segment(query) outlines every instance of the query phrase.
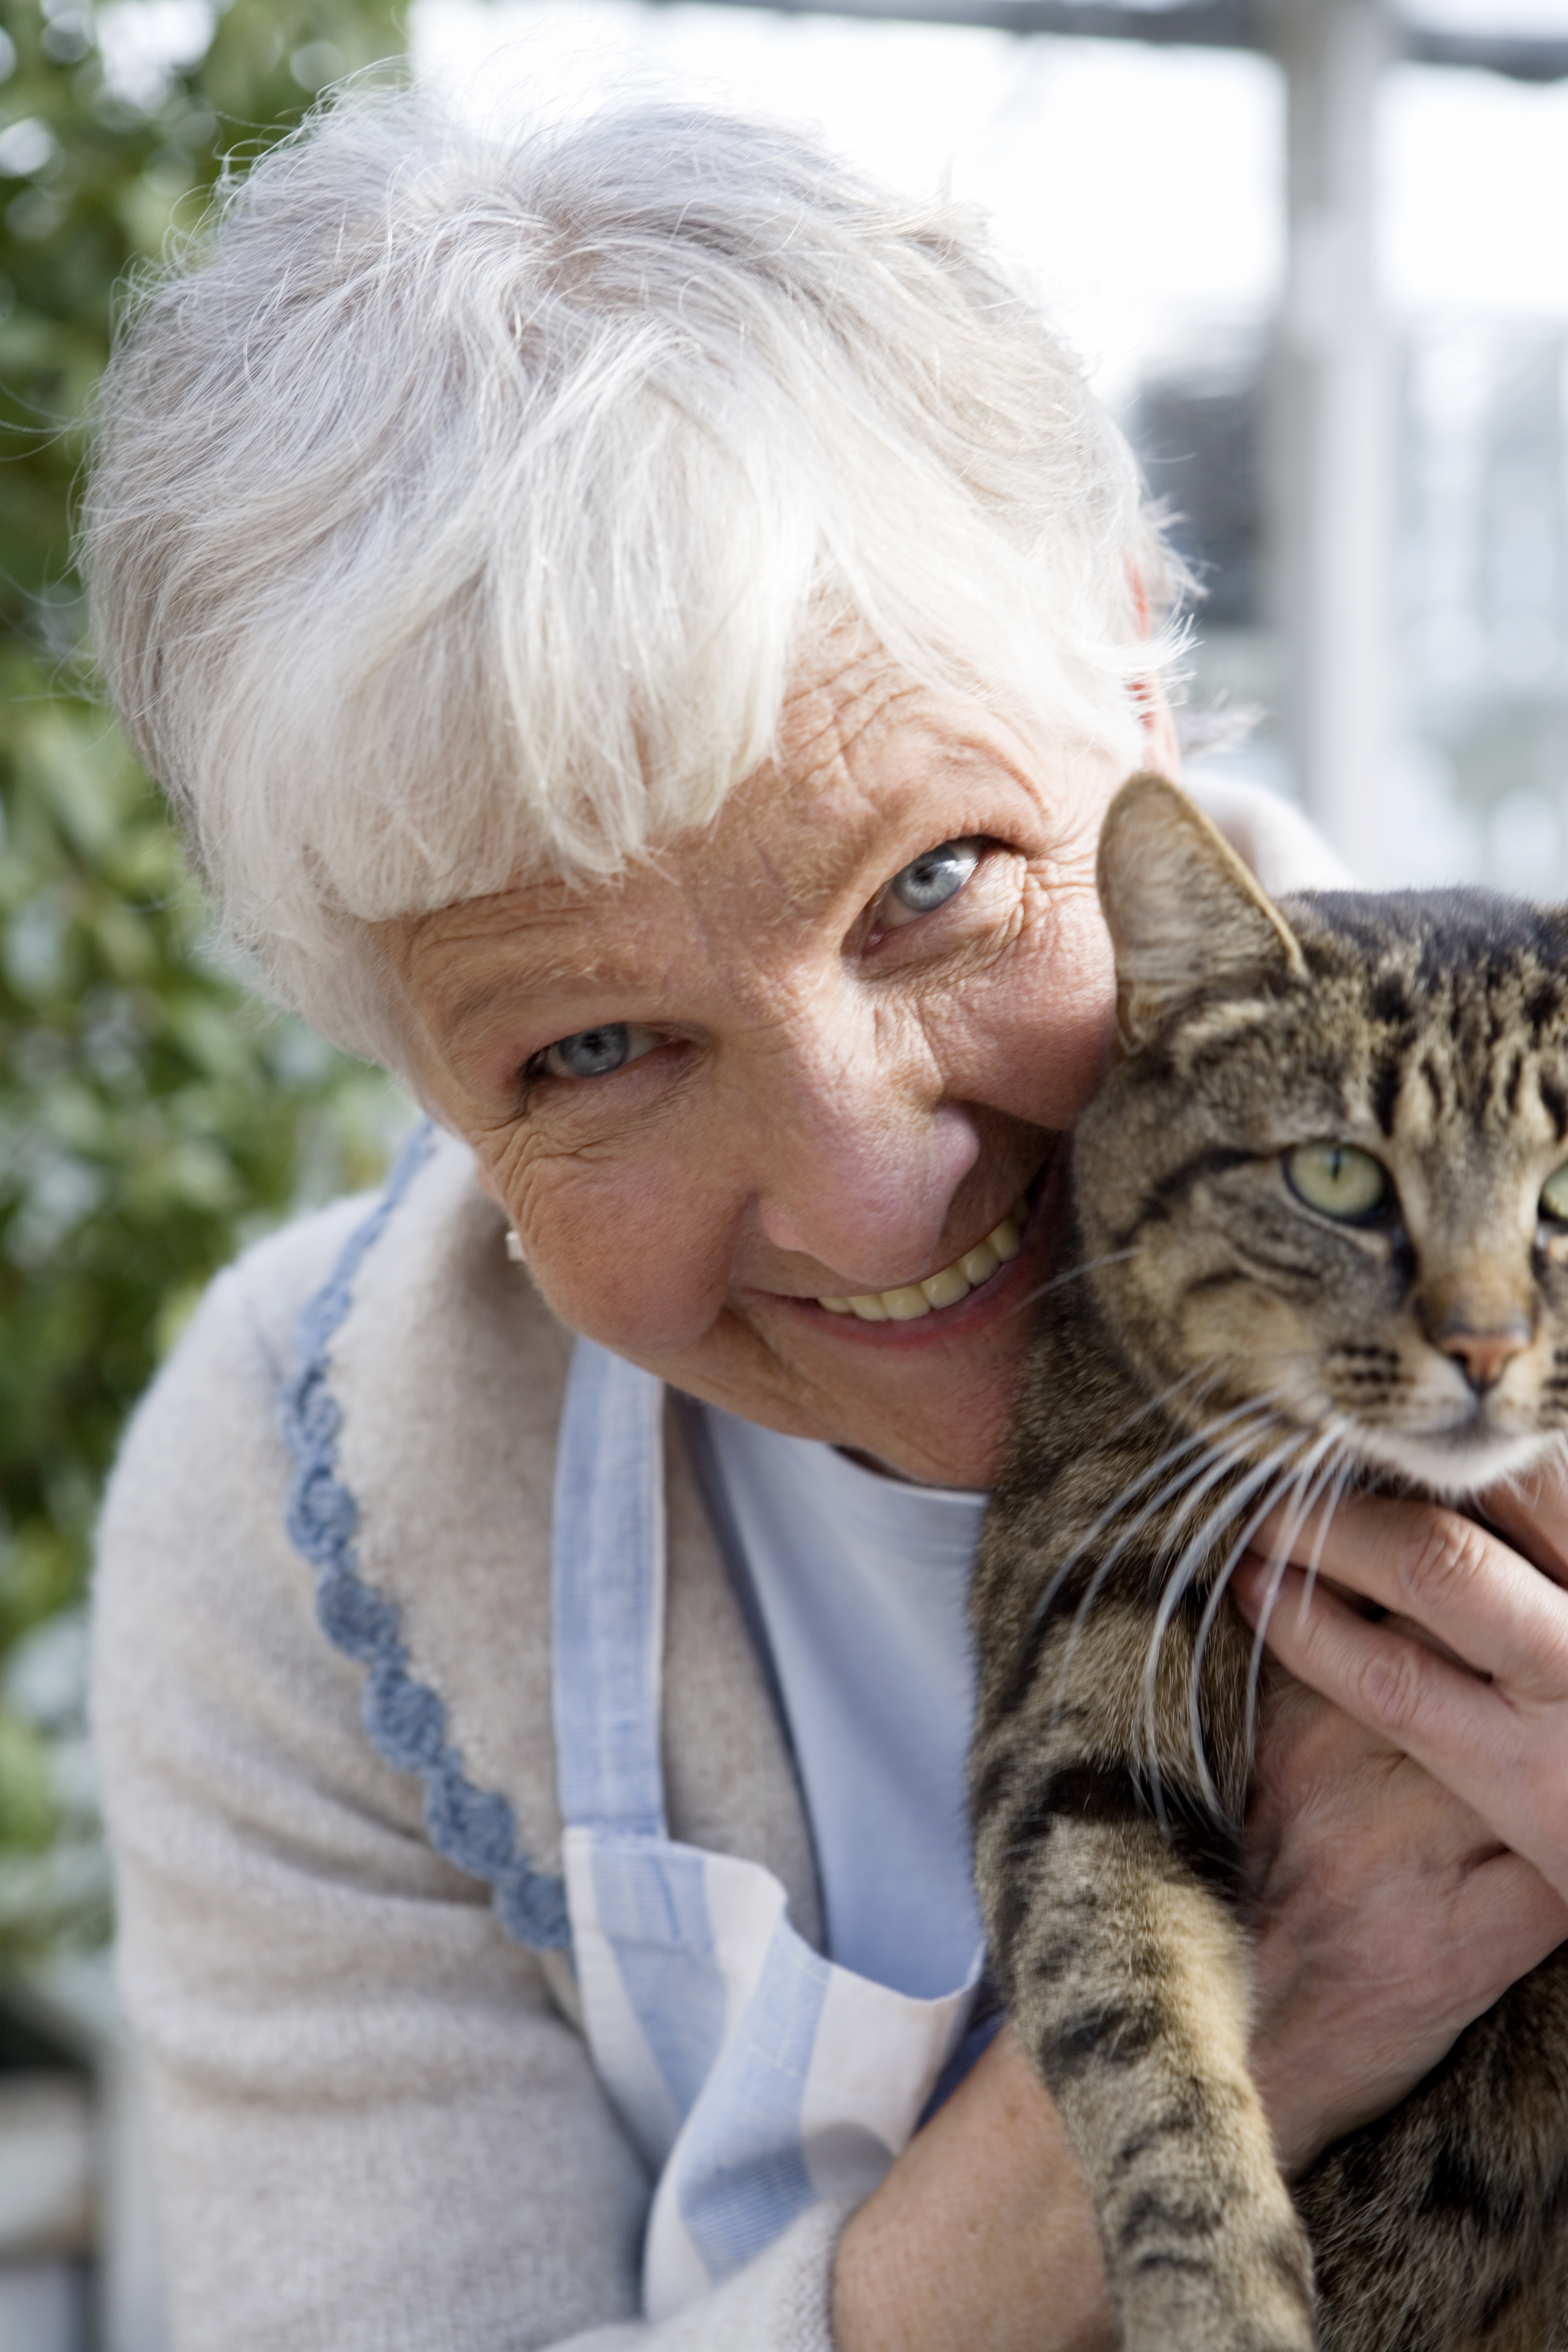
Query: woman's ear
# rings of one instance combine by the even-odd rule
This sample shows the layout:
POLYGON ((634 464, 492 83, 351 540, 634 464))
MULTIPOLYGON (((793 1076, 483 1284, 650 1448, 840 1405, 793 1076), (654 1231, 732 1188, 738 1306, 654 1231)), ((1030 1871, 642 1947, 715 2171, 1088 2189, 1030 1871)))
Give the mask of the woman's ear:
POLYGON ((1140 711, 1144 739, 1143 763, 1144 772, 1153 772, 1179 783, 1182 772, 1182 759, 1172 708, 1163 687, 1155 680, 1138 681, 1131 689, 1140 711))
MULTIPOLYGON (((1156 678, 1134 680, 1131 690, 1141 717, 1144 740, 1142 772, 1160 773, 1179 783, 1182 772, 1182 758, 1172 709, 1163 686, 1156 678)), ((1129 583, 1141 635, 1147 639, 1151 625, 1151 608, 1146 585, 1134 566, 1129 570, 1129 583)))

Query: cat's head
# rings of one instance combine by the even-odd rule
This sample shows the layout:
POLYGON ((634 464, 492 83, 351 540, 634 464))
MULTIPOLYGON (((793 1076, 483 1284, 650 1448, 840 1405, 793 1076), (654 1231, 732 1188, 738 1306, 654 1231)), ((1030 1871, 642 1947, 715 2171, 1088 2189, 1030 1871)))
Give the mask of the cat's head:
POLYGON ((1338 1435, 1356 1460, 1450 1496, 1469 1493, 1560 1448, 1568 1431, 1568 913, 1482 893, 1309 894, 1271 901, 1201 812, 1164 780, 1144 775, 1124 786, 1106 819, 1099 885, 1117 951, 1119 1046, 1112 1069, 1079 1127, 1074 1164, 1090 1282, 1116 1338, 1147 1385, 1194 1428, 1225 1417, 1253 1454, 1285 1425, 1338 1435))

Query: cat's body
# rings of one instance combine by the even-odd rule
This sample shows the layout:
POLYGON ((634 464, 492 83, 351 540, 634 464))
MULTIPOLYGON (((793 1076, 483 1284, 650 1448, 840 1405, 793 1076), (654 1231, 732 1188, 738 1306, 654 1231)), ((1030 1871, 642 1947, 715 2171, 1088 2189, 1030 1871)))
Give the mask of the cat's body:
POLYGON ((1134 779, 1107 820, 1100 886, 1118 949, 1120 1056, 1075 1138, 1070 1277, 1052 1288, 973 1594, 981 1683, 973 1783, 977 1871, 997 1977, 1023 2043, 1061 2107, 1087 2171, 1131 2352, 1568 2352, 1568 1947, 1511 1990, 1392 2116, 1340 2141, 1288 2192, 1247 2070, 1250 1941, 1238 1861, 1253 1745, 1254 1639, 1222 1593, 1226 1574, 1272 1501, 1298 1520, 1352 1480, 1459 1497, 1560 1450, 1568 1423, 1568 1221, 1547 1214, 1541 1192, 1568 1160, 1568 917, 1469 894, 1268 900, 1193 807, 1158 779, 1134 779))

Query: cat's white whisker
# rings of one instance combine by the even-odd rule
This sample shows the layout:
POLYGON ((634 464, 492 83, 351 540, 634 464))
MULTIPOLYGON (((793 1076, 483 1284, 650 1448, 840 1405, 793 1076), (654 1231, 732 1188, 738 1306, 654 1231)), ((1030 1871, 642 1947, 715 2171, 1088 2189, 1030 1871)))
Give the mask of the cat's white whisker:
POLYGON ((1083 1262, 1057 1275, 1026 1294, 1015 1303, 1010 1312, 1016 1314, 1025 1311, 1069 1283, 1082 1278, 1104 1267, 1130 1260, 1136 1253, 1129 1248, 1083 1262))
MULTIPOLYGON (((1190 1539, 1165 1587, 1147 1646, 1140 1693, 1140 1703, 1156 1818, 1166 1826, 1160 1783, 1157 1706, 1159 1661, 1164 1640, 1180 1602, 1194 1583, 1205 1559, 1261 1484, 1265 1490, 1260 1510, 1266 1513, 1287 1488, 1289 1478, 1288 1450, 1282 1446, 1264 1465, 1256 1466, 1190 1539)), ((1216 1813, 1226 1812, 1209 1773, 1201 1732, 1194 1740, 1193 1764, 1200 1791, 1216 1813)))
MULTIPOLYGON (((1195 1367, 1144 1402, 1105 1432, 1100 1441, 1100 1451, 1107 1451, 1150 1416, 1160 1412, 1185 1391, 1198 1388, 1201 1404, 1204 1391, 1212 1384, 1213 1373, 1208 1367, 1195 1367)), ((1206 1443, 1213 1433, 1209 1428, 1177 1433, 1174 1444, 1152 1465, 1148 1466, 1131 1486, 1120 1490, 1106 1508, 1112 1515, 1119 1505, 1156 1474, 1161 1464, 1173 1456, 1176 1451, 1206 1443)), ((1225 1417, 1226 1421, 1255 1412, 1257 1400, 1249 1399, 1225 1417)), ((1097 1526, 1105 1524, 1103 1517, 1097 1526)))
MULTIPOLYGON (((1031 1627, 1037 1626, 1051 1609, 1062 1586, 1098 1538, 1108 1530, 1129 1504, 1172 1465, 1194 1453, 1215 1459, 1214 1437, 1238 1420, 1256 1416, 1260 1429, 1268 1425, 1256 1399, 1224 1416, 1211 1429, 1182 1436, 1110 1499, 1062 1561, 1031 1612, 1031 1627)), ((1171 1481, 1118 1536, 1117 1546, 1106 1566, 1111 1565, 1153 1515, 1180 1490, 1180 1476, 1171 1481)), ((1202 1465, 1189 1465, 1183 1476, 1202 1465)))
MULTIPOLYGON (((1284 1577, 1297 1536, 1324 1494, 1333 1490, 1325 1517, 1331 1516, 1354 1459, 1343 1441, 1342 1423, 1335 1429, 1328 1454, 1298 1494, 1298 1499, 1276 1545, 1271 1548, 1264 1601, 1250 1649, 1244 1719, 1245 1751, 1250 1758, 1256 1751, 1258 1705, 1266 1645, 1265 1636, 1268 1621, 1284 1577)), ((1222 1584, 1227 1587, 1235 1564, 1229 1562, 1222 1584)))
POLYGON ((1306 1569, 1299 1613, 1304 1619, 1317 1581, 1331 1519, 1356 1465, 1352 1457, 1345 1462, 1340 1478, 1320 1518, 1306 1569))
POLYGON ((1163 1636, 1183 1596, 1201 1569, 1205 1548, 1210 1549, 1266 1480, 1277 1479, 1255 1506, 1242 1535, 1236 1539, 1235 1553, 1238 1558, 1257 1528, 1286 1491, 1296 1474, 1289 1461, 1291 1450, 1310 1443, 1310 1433, 1291 1428, 1284 1440, 1261 1462, 1237 1461, 1234 1466, 1244 1474, 1232 1492, 1188 1540, 1163 1584, 1156 1621, 1158 1633, 1163 1636))
MULTIPOLYGON (((1071 1667, 1078 1640, 1105 1581, 1131 1545, 1166 1505, 1181 1492, 1184 1478, 1201 1478, 1202 1482, 1184 1502, 1174 1524, 1178 1524, 1219 1478, 1247 1460, 1205 1441, 1195 1441, 1203 1449, 1201 1461, 1189 1465, 1153 1496, 1120 1532, 1106 1556, 1098 1565, 1074 1612, 1058 1669, 1057 1683, 1058 1695, 1071 1667)), ((1040 1608, 1043 1612, 1072 1565, 1083 1557, 1093 1532, 1103 1531, 1125 1499, 1147 1481, 1147 1474, 1130 1486, 1079 1545, 1055 1578, 1040 1608)), ((1258 1429, 1265 1428, 1275 1415, 1255 1403, 1246 1410, 1258 1429)), ((1169 1449, 1163 1459, 1193 1449, 1184 1444, 1180 1449, 1169 1449)), ((1225 1417, 1229 1422, 1242 1417, 1239 1412, 1225 1417)))
MULTIPOLYGON (((1172 1532, 1179 1528, 1220 1477, 1229 1470, 1241 1467, 1249 1457, 1229 1446, 1220 1446, 1214 1442, 1218 1430, 1241 1423, 1245 1438, 1264 1434, 1279 1419, 1271 1407, 1255 1401, 1247 1408, 1237 1410, 1189 1444, 1169 1450, 1151 1470, 1131 1484, 1101 1517, 1090 1535, 1100 1533, 1164 1464, 1184 1453, 1198 1452, 1200 1460, 1188 1463, 1119 1531, 1114 1548, 1104 1565, 1110 1566, 1160 1511, 1182 1494, 1184 1482, 1194 1481, 1170 1523, 1172 1532)), ((1075 1557, 1081 1558, 1090 1538, 1076 1548, 1075 1557)))
MULTIPOLYGON (((1207 1596, 1194 1650, 1188 1689, 1189 1730, 1206 1794, 1212 1784, 1206 1763, 1201 1727, 1200 1688, 1203 1662, 1215 1620, 1236 1569, 1268 1517, 1279 1503, 1292 1496, 1276 1549, 1289 1554, 1310 1506, 1307 1501, 1326 1456, 1331 1456, 1340 1440, 1337 1426, 1327 1428, 1282 1483, 1258 1502, 1226 1555, 1207 1596)), ((1251 1753, 1253 1727, 1249 1691, 1247 1752, 1251 1753)))
MULTIPOLYGON (((1308 1433, 1291 1428, 1288 1438, 1261 1462, 1246 1468, 1233 1487, 1191 1538, 1164 1583, 1147 1645, 1140 1697, 1154 1811, 1163 1829, 1166 1824, 1159 1781, 1156 1705, 1160 1651, 1176 1609, 1197 1575, 1205 1558, 1259 1490, 1289 1465, 1290 1454, 1310 1442, 1308 1433)), ((1232 1459, 1210 1473, 1173 1516, 1169 1534, 1178 1530, 1226 1472, 1237 1466, 1232 1459)), ((1202 1753, 1194 1759, 1206 1798, 1218 1805, 1202 1753)))

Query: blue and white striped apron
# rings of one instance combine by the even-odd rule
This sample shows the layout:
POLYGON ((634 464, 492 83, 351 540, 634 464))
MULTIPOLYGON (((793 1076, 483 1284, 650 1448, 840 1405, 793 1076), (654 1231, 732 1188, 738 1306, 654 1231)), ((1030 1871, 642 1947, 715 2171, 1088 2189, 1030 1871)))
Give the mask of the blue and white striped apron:
POLYGON ((586 2032, 597 2072, 658 2179, 644 2247, 645 2315, 659 2321, 740 2269, 822 2198, 869 2194, 910 2137, 968 2021, 977 1976, 940 2000, 912 1999, 828 1962, 790 1926, 782 1883, 762 1865, 680 1844, 668 1835, 659 1746, 667 1522, 663 1489, 663 1383, 588 1341, 576 1342, 558 1449, 553 1538, 554 1710, 568 1907, 586 2032))

